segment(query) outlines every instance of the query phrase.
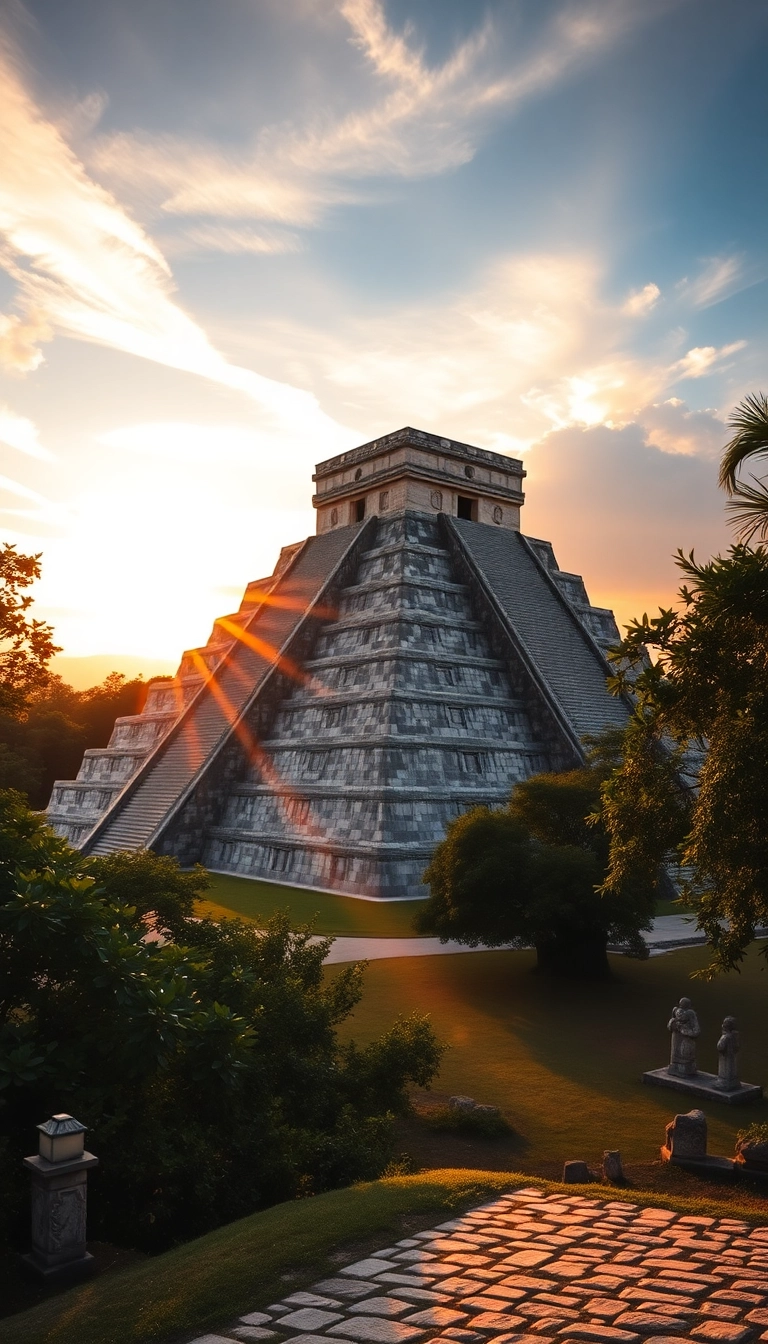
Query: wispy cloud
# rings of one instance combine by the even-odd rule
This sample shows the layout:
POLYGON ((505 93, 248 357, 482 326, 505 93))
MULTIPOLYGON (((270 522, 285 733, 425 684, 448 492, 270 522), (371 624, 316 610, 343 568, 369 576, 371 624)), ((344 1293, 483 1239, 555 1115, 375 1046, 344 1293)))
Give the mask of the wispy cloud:
POLYGON ((640 354, 633 350, 637 319, 606 299, 608 279, 598 256, 524 253, 495 259, 466 291, 394 306, 391 310, 361 317, 346 310, 324 314, 325 328, 286 322, 261 325, 247 334, 252 359, 274 358, 279 368, 299 361, 307 380, 333 413, 381 432, 400 421, 438 430, 450 420, 453 433, 501 450, 520 451, 550 429, 576 424, 625 423, 633 419, 637 408, 661 400, 682 373, 661 353, 640 354))
POLYGON ((0 233, 5 239, 3 263, 18 287, 19 317, 5 318, 0 334, 11 347, 11 365, 34 367, 39 358, 28 345, 33 331, 44 337, 56 330, 194 374, 246 395, 282 423, 299 424, 324 438, 340 432, 322 413, 312 395, 230 363, 210 342, 204 331, 175 301, 169 265, 155 244, 108 191, 93 181, 54 125, 31 100, 9 51, 0 49, 0 132, 5 146, 0 167, 0 233))
POLYGON ((40 442, 38 429, 32 421, 13 412, 7 405, 0 403, 0 442, 26 455, 46 461, 53 461, 53 456, 40 442))
POLYGON ((744 258, 740 255, 710 257, 704 261, 698 274, 692 279, 685 278, 679 282, 678 289, 681 296, 694 308, 706 308, 725 299, 742 287, 744 279, 744 258))
POLYGON ((388 21, 383 0, 343 0, 339 10, 351 31, 350 44, 358 49, 373 74, 361 103, 340 116, 312 116, 303 123, 264 127, 246 151, 236 154, 208 141, 193 142, 179 137, 119 134, 98 139, 90 148, 91 162, 101 175, 166 214, 267 220, 302 227, 316 225, 332 206, 363 199, 360 184, 370 178, 412 178, 436 175, 456 168, 472 158, 491 124, 529 99, 546 91, 612 46, 638 19, 637 8, 623 0, 561 12, 536 39, 536 44, 509 57, 489 17, 440 64, 429 64, 409 25, 398 33, 388 21))
POLYGON ((6 476, 0 476, 0 512, 8 518, 29 520, 48 529, 50 525, 59 526, 65 524, 68 518, 69 510, 67 506, 53 501, 26 485, 6 476), (14 498, 25 502, 26 507, 11 507, 3 501, 3 495, 10 495, 14 498))
POLYGON ((189 228, 183 233, 166 240, 164 247, 166 255, 176 256, 202 250, 231 254, 276 255, 299 252, 302 246, 300 238, 295 232, 267 230, 211 223, 189 228))

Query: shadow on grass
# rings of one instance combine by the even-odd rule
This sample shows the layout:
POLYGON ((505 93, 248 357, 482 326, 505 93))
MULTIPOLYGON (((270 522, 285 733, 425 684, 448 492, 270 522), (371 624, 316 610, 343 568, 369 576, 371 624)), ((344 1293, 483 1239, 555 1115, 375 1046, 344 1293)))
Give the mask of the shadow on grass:
MULTIPOLYGON (((640 1084, 642 1071, 665 1064, 670 1043, 666 1027, 672 1006, 686 993, 692 997, 702 1024, 700 1066, 714 1070, 720 1023, 728 1013, 738 1018, 744 1044, 740 1059, 742 1077, 759 1083, 765 1078, 764 1000, 768 979, 753 948, 740 974, 691 984, 690 973, 706 964, 707 950, 695 947, 643 962, 611 956, 616 978, 608 982, 558 981, 531 973, 535 958, 528 952, 483 952, 371 963, 366 974, 363 1000, 342 1032, 363 1042, 376 1036, 398 1012, 428 1012, 437 1035, 450 1044, 435 1086, 445 1098, 459 1092, 498 1107, 526 1145, 526 1165, 544 1160, 557 1163, 576 1157, 599 1164, 604 1149, 620 1149, 625 1160, 648 1160, 657 1155, 667 1119, 691 1108, 690 1098, 640 1084)), ((736 1130, 768 1115, 766 1101, 745 1109, 703 1102, 710 1126, 710 1152, 727 1155, 733 1152, 736 1130)))

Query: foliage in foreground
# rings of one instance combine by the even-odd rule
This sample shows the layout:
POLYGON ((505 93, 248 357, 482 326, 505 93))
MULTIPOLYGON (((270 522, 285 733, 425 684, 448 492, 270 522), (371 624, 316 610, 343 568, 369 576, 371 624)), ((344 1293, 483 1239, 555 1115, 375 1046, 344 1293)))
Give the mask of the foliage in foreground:
POLYGON ((276 916, 263 933, 240 921, 190 920, 191 901, 205 886, 205 873, 181 874, 175 861, 144 853, 85 861, 30 813, 19 796, 6 790, 0 796, 0 1124, 8 1184, 15 1190, 16 1234, 23 1238, 27 1195, 19 1158, 30 1150, 35 1124, 55 1111, 70 1111, 88 1125, 102 1164, 92 1183, 89 1226, 92 1237, 158 1249, 271 1203, 378 1175, 387 1164, 392 1117, 408 1108, 407 1084, 427 1085, 438 1068, 441 1050, 426 1018, 406 1017, 366 1048, 340 1044, 335 1031, 360 998, 362 967, 350 966, 325 985, 321 968, 329 942, 290 927, 287 916, 276 916), (165 937, 146 941, 148 926, 165 937))
POLYGON ((622 762, 603 787, 602 815, 610 838, 610 860, 603 891, 612 894, 638 873, 651 880, 664 856, 672 856, 681 867, 683 898, 693 907, 714 955, 708 974, 738 966, 758 927, 768 922, 768 627, 768 549, 736 545, 703 565, 680 552, 676 560, 687 582, 680 588, 678 606, 632 623, 622 644, 610 655, 616 668, 613 689, 633 691, 637 706, 625 739, 622 762), (646 657, 649 646, 657 652, 653 663, 646 657))
MULTIPOLYGON (((416 1216, 433 1226, 441 1214, 450 1218, 520 1185, 534 1186, 551 1193, 562 1192, 563 1186, 521 1173, 439 1169, 416 1175, 382 1180, 324 1194, 316 1200, 283 1203, 222 1228, 143 1263, 97 1279, 2 1322, 4 1344, 116 1344, 149 1344, 226 1327, 239 1314, 262 1307, 284 1296, 288 1282, 293 1292, 338 1269, 338 1252, 372 1238, 372 1248, 386 1236, 390 1241, 411 1233, 416 1216)), ((715 1217, 725 1214, 759 1224, 765 1221, 758 1201, 734 1192, 720 1202, 704 1198, 684 1198, 664 1192, 663 1205, 687 1214, 715 1217)), ((659 1204, 659 1193, 624 1188, 621 1200, 634 1204, 659 1204)), ((617 1188, 592 1185, 581 1188, 587 1199, 615 1200, 617 1188)))
POLYGON ((654 901, 653 883, 628 875, 620 890, 601 897, 596 890, 605 878, 609 842, 603 827, 588 820, 598 807, 606 766, 600 752, 588 767, 558 774, 542 774, 517 785, 506 809, 476 808, 452 821, 423 878, 431 887, 430 899, 414 920, 417 930, 474 946, 534 945, 539 969, 557 974, 598 978, 610 975, 606 946, 619 944, 637 956, 645 953, 639 930, 650 927, 654 901))
POLYGON ((725 448, 721 464, 719 483, 726 491, 729 497, 727 508, 736 527, 738 541, 749 543, 756 535, 762 542, 768 538, 768 490, 764 480, 753 477, 751 486, 739 477, 739 470, 749 458, 768 456, 768 397, 762 393, 748 395, 734 410, 729 422, 735 433, 725 448))

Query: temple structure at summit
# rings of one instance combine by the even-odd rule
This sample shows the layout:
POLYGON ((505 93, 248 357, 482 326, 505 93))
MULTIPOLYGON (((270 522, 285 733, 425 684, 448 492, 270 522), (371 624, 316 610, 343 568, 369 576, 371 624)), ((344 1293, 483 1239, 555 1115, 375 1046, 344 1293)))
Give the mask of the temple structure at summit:
POLYGON ((569 768, 584 760, 584 736, 626 723, 629 709, 606 689, 605 648, 619 641, 613 614, 591 605, 580 577, 559 570, 551 544, 520 533, 523 464, 509 457, 406 428, 320 463, 315 472, 317 534, 283 549, 273 575, 248 584, 238 611, 217 620, 206 646, 185 652, 175 678, 151 681, 143 713, 116 721, 108 748, 86 750, 77 780, 56 782, 49 807, 50 824, 89 855, 148 847, 218 871, 367 897, 398 898, 425 895, 421 874, 450 820, 475 804, 503 805, 516 782, 542 770, 569 768))

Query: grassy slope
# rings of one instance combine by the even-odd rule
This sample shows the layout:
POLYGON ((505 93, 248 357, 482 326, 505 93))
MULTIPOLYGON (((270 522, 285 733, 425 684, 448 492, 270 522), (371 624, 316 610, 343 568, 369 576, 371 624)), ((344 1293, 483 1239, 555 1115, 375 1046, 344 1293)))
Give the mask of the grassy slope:
MULTIPOLYGON (((238 1221, 150 1261, 94 1281, 2 1322, 2 1339, 5 1344, 141 1344, 226 1326, 237 1316, 266 1305, 338 1268, 343 1257, 329 1258, 331 1252, 347 1244, 358 1254, 361 1239, 384 1238, 387 1233, 404 1235, 408 1215, 450 1216, 522 1183, 516 1174, 450 1170, 383 1180, 333 1192, 314 1199, 283 1204, 238 1221)), ((676 1199, 663 1202, 686 1212, 722 1214, 722 1208, 697 1200, 676 1199)), ((615 1199, 617 1192, 611 1188, 579 1187, 579 1192, 615 1199)), ((621 1199, 648 1202, 640 1192, 621 1191, 621 1199)), ((559 1188, 536 1180, 543 1189, 559 1188)))
POLYGON ((642 1162, 657 1159, 665 1124, 676 1112, 702 1106, 709 1118, 709 1152, 732 1154, 736 1130, 755 1120, 768 1120, 768 1102, 743 1108, 703 1102, 672 1091, 641 1085, 640 1074, 667 1062, 669 1047, 666 1025, 673 1004, 684 994, 691 995, 702 1025, 699 1066, 716 1072, 716 1042, 724 1015, 735 1014, 742 1032, 741 1073, 749 1081, 768 1082, 768 1041, 763 1027, 768 976, 764 960, 752 950, 739 975, 724 976, 712 983, 690 982, 690 972, 706 964, 706 951, 697 947, 641 962, 611 958, 617 979, 609 984, 556 983, 531 973, 533 954, 526 952, 485 952, 371 962, 366 973, 363 999, 342 1031, 364 1042, 376 1037, 397 1014, 414 1010, 429 1013, 438 1035, 450 1045, 434 1088, 440 1094, 464 1093, 501 1108, 519 1136, 513 1161, 530 1170, 539 1162, 580 1158, 598 1163, 604 1149, 620 1149, 626 1161, 642 1162))
POLYGON ((415 936, 412 921, 420 901, 375 902, 317 892, 256 880, 212 873, 209 899, 200 903, 199 909, 217 918, 237 915, 260 924, 277 909, 289 909, 294 923, 303 924, 315 921, 316 933, 343 936, 400 937, 415 936))

